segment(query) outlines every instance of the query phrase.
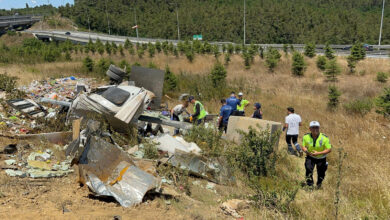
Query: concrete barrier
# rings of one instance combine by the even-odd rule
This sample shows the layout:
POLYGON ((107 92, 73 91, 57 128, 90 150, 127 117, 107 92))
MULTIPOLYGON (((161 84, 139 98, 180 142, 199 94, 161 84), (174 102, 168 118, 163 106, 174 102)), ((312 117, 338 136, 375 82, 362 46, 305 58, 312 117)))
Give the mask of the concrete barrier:
MULTIPOLYGON (((269 125, 269 127, 271 134, 273 134, 278 131, 282 129, 282 124, 278 122, 269 121, 265 120, 251 118, 247 117, 231 116, 229 119, 229 121, 226 135, 228 140, 232 141, 236 143, 241 143, 241 136, 238 131, 239 130, 243 130, 241 131, 247 132, 249 131, 249 127, 251 127, 259 131, 261 131, 265 130, 269 125)), ((277 148, 279 140, 279 136, 275 146, 275 148, 277 148)))

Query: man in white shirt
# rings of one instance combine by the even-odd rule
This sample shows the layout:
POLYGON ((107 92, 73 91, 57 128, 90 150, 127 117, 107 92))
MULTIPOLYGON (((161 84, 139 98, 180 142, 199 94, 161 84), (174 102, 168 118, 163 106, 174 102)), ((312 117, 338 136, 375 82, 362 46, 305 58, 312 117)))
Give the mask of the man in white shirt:
POLYGON ((294 149, 293 148, 291 143, 293 143, 296 149, 300 156, 304 155, 303 154, 298 142, 299 128, 301 125, 301 117, 297 114, 294 113, 294 108, 290 107, 287 108, 288 113, 288 117, 287 115, 285 119, 285 124, 283 130, 287 129, 286 136, 286 140, 288 147, 288 153, 293 155, 297 155, 294 149))
MULTIPOLYGON (((186 100, 183 104, 179 104, 174 107, 171 111, 171 120, 178 121, 180 121, 179 116, 184 112, 186 112, 189 116, 189 114, 186 108, 188 107, 188 103, 186 100)), ((175 129, 175 131, 174 135, 177 135, 179 133, 179 129, 175 129)))

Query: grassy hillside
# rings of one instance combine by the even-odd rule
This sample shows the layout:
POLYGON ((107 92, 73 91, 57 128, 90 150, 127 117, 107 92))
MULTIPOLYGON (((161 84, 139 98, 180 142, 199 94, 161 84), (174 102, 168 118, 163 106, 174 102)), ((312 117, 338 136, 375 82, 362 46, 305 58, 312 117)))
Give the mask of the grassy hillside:
MULTIPOLYGON (((244 5, 242 0, 206 0, 202 1, 188 0, 177 1, 177 9, 174 1, 150 0, 122 1, 116 0, 110 1, 107 5, 105 0, 88 1, 84 0, 76 0, 74 6, 60 7, 59 11, 64 16, 72 18, 77 24, 86 28, 90 25, 93 30, 108 33, 108 20, 110 24, 111 33, 121 35, 135 36, 135 30, 131 28, 135 23, 134 18, 136 13, 139 29, 139 34, 143 37, 170 39, 177 39, 177 29, 176 14, 178 9, 181 39, 191 39, 194 34, 202 34, 205 40, 212 41, 230 41, 238 43, 243 42, 243 17, 244 5)), ((381 13, 382 0, 338 0, 323 0, 319 1, 307 0, 247 0, 246 23, 246 31, 247 43, 304 43, 311 41, 318 43, 349 44, 358 40, 365 43, 376 44, 378 39, 381 13)), ((389 1, 386 5, 383 33, 383 44, 390 44, 390 18, 389 1)))
MULTIPOLYGON (((283 122, 287 106, 294 106, 297 113, 302 116, 303 122, 300 137, 307 132, 310 120, 318 120, 321 124, 321 131, 329 136, 334 150, 328 157, 329 167, 322 190, 308 191, 298 185, 304 180, 304 159, 287 155, 283 135, 279 143, 279 157, 276 164, 276 174, 261 180, 271 190, 280 190, 284 192, 294 187, 298 190, 295 199, 284 208, 267 205, 249 209, 245 215, 247 219, 272 218, 321 219, 334 219, 336 186, 340 181, 339 200, 339 219, 390 219, 390 162, 387 156, 390 121, 375 112, 375 108, 370 108, 367 114, 362 115, 343 107, 355 101, 366 99, 371 100, 380 95, 383 89, 390 86, 389 82, 381 83, 376 81, 376 72, 390 72, 390 62, 386 59, 366 59, 359 62, 355 74, 350 74, 345 57, 337 57, 338 63, 341 67, 341 73, 336 84, 342 93, 339 107, 332 112, 327 109, 329 83, 321 70, 316 67, 316 58, 305 58, 307 68, 303 77, 293 77, 291 70, 291 55, 283 55, 273 74, 269 72, 264 60, 256 56, 250 69, 245 69, 242 56, 232 54, 230 63, 226 67, 228 88, 212 98, 202 99, 202 95, 196 93, 209 113, 217 113, 219 109, 218 95, 227 96, 232 88, 243 92, 250 103, 259 102, 263 105, 264 119, 283 122), (341 180, 338 176, 337 164, 339 148, 347 154, 341 172, 341 180)), ((81 52, 79 48, 77 53, 69 49, 71 60, 66 60, 64 53, 49 63, 42 59, 25 59, 25 63, 13 63, 13 59, 8 59, 9 63, 1 62, 0 72, 20 77, 20 84, 28 84, 31 80, 62 76, 105 76, 99 69, 103 59, 117 63, 124 61, 130 64, 138 63, 143 66, 152 66, 163 69, 168 65, 173 73, 178 77, 178 88, 169 93, 170 99, 166 99, 170 107, 177 103, 176 98, 183 92, 196 91, 196 88, 213 89, 205 87, 202 84, 217 61, 214 56, 206 54, 202 55, 196 54, 192 63, 183 55, 175 56, 170 53, 156 53, 154 57, 150 57, 147 51, 141 59, 138 55, 131 55, 126 49, 122 54, 113 52, 109 55, 105 52, 101 55, 96 52, 81 52), (91 72, 84 70, 82 61, 88 54, 95 63, 95 69, 91 72)), ((244 198, 252 193, 247 186, 243 175, 238 174, 238 185, 217 188, 219 194, 213 195, 199 189, 194 190, 192 198, 198 201, 191 209, 186 208, 189 204, 181 201, 172 203, 170 214, 174 211, 185 219, 192 218, 202 219, 219 218, 218 212, 220 202, 229 198, 244 198)), ((221 55, 218 59, 222 63, 225 55, 221 55)), ((9 40, 8 36, 3 36, 0 40, 9 40)), ((15 40, 24 36, 14 36, 15 40)), ((201 90, 203 95, 209 91, 201 90)), ((132 213, 138 212, 132 208, 132 213)), ((248 112, 252 112, 249 107, 248 112)))

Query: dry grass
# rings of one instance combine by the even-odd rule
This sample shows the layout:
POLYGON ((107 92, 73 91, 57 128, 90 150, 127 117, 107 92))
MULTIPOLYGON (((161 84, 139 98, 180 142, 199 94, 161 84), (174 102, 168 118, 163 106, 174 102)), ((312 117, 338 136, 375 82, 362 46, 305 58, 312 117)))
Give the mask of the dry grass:
MULTIPOLYGON (((388 156, 390 133, 390 122, 372 111, 364 117, 347 114, 341 107, 333 113, 326 110, 328 84, 323 75, 315 66, 315 59, 306 59, 308 67, 304 77, 298 78, 291 75, 291 54, 287 59, 283 57, 274 73, 269 73, 262 60, 257 56, 250 70, 245 70, 242 58, 235 55, 227 68, 229 80, 233 81, 240 78, 244 81, 246 98, 252 103, 257 101, 262 103, 265 119, 283 122, 286 112, 286 107, 294 106, 298 114, 302 115, 303 123, 300 137, 308 131, 308 125, 311 120, 318 120, 321 124, 322 132, 328 135, 334 148, 343 148, 348 154, 343 175, 341 190, 340 217, 344 219, 357 219, 366 217, 382 219, 390 219, 390 161, 388 156)), ((388 84, 381 84, 375 81, 376 73, 380 71, 386 72, 390 71, 390 62, 386 59, 367 59, 359 63, 355 75, 349 75, 345 58, 339 57, 339 63, 344 71, 336 84, 343 93, 341 97, 341 102, 364 97, 373 97, 378 95, 388 84), (363 70, 365 75, 359 75, 363 70)), ((293 205, 299 210, 300 218, 307 219, 332 219, 334 212, 333 202, 335 193, 336 177, 336 150, 329 155, 329 168, 322 190, 311 192, 300 190, 293 205)), ((208 74, 216 59, 210 55, 201 56, 197 55, 193 63, 188 62, 185 57, 177 58, 158 54, 153 58, 149 58, 147 54, 141 59, 127 54, 125 58, 115 54, 109 57, 117 62, 123 59, 130 63, 138 62, 145 67, 151 61, 162 69, 168 64, 174 73, 185 72, 195 74, 208 74)), ((82 55, 73 55, 75 61, 68 63, 62 63, 27 65, 12 65, 0 67, 0 73, 4 72, 21 77, 21 84, 29 83, 33 79, 62 75, 77 75, 76 71, 80 68, 82 55)), ((303 181, 304 177, 303 159, 288 157, 289 164, 293 165, 278 164, 277 170, 293 179, 303 181)), ((253 210, 248 214, 248 218, 281 218, 282 214, 267 210, 253 210)), ((213 102, 204 103, 207 110, 212 113, 218 112, 219 103, 213 102)), ((280 141, 281 154, 285 154, 286 147, 284 141, 280 141)), ((94 59, 98 59, 102 56, 89 54, 94 59)), ((171 100, 169 104, 177 104, 171 100)))

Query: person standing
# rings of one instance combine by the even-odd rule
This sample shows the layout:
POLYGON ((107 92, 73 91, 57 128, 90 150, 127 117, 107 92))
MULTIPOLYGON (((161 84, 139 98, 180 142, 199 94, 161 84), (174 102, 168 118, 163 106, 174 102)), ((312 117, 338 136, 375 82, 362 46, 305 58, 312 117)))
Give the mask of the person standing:
POLYGON ((244 99, 243 98, 243 93, 241 92, 238 93, 238 98, 240 101, 240 105, 237 105, 238 115, 241 116, 245 116, 245 107, 246 107, 251 103, 248 100, 244 99))
POLYGON ((332 148, 329 138, 324 134, 320 132, 320 123, 317 121, 311 121, 310 124, 310 133, 305 134, 303 138, 303 142, 302 147, 303 151, 307 154, 305 161, 305 165, 306 173, 305 175, 306 179, 306 184, 309 186, 313 186, 314 182, 313 181, 313 171, 316 166, 318 176, 317 183, 317 188, 320 189, 325 176, 328 166, 326 159, 326 155, 330 153, 332 148))
POLYGON ((237 114, 238 116, 237 106, 241 106, 241 101, 236 97, 235 92, 232 92, 229 98, 226 99, 227 105, 231 106, 232 108, 232 115, 236 116, 237 114))
POLYGON ((298 140, 299 132, 299 128, 302 124, 301 123, 301 119, 300 115, 296 114, 295 114, 294 110, 295 111, 293 107, 288 107, 287 110, 287 114, 288 114, 285 118, 285 122, 284 126, 283 131, 287 129, 286 136, 286 141, 288 148, 288 153, 291 154, 295 155, 296 153, 294 149, 293 148, 291 142, 294 145, 300 157, 304 154, 303 153, 299 145, 298 140))
POLYGON ((231 106, 227 105, 227 103, 225 99, 222 99, 221 102, 222 106, 220 110, 220 114, 218 123, 220 132, 221 131, 224 131, 226 134, 228 123, 228 121, 231 114, 232 108, 231 106))
MULTIPOLYGON (((171 111, 171 120, 176 121, 180 121, 179 116, 184 112, 185 112, 189 115, 190 115, 187 110, 186 108, 188 107, 188 101, 184 101, 184 103, 183 104, 179 104, 174 107, 171 111)), ((179 129, 175 129, 174 135, 177 135, 179 133, 179 129)))
POLYGON ((254 106, 254 110, 255 110, 252 116, 252 118, 262 119, 263 115, 263 112, 261 110, 261 104, 259 103, 255 103, 254 106))
POLYGON ((190 122, 192 122, 196 124, 197 125, 201 124, 203 119, 207 116, 207 112, 206 112, 202 103, 196 100, 195 100, 194 96, 190 96, 188 100, 190 103, 194 105, 193 112, 194 112, 193 115, 190 116, 190 122))

